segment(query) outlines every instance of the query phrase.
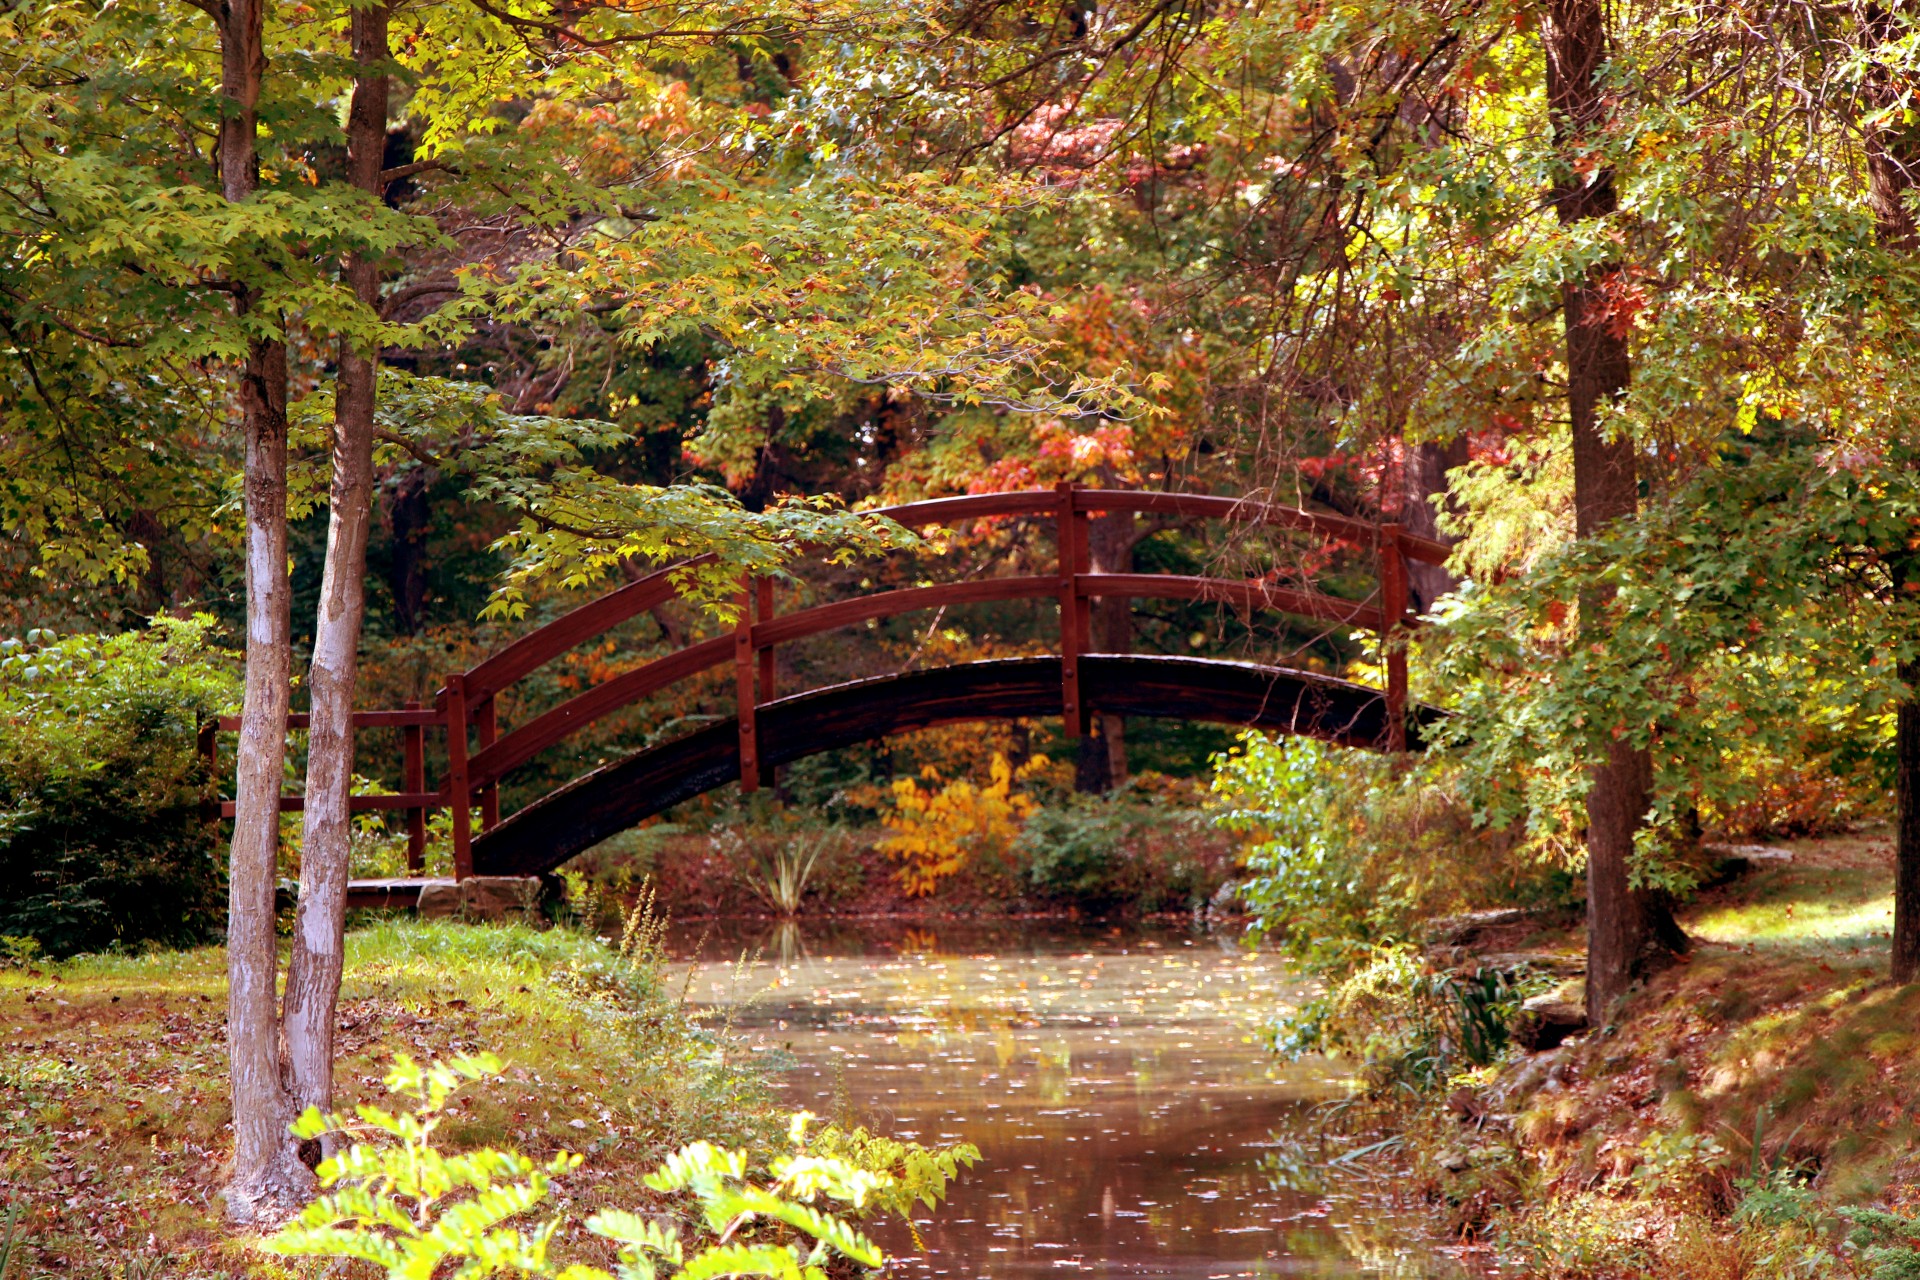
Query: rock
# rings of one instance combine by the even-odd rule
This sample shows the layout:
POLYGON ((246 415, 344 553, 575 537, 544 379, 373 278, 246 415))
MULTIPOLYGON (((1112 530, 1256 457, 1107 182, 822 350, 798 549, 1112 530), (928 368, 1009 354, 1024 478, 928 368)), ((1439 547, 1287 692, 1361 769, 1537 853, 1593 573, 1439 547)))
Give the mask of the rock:
POLYGON ((499 920, 520 919, 538 915, 545 887, 538 877, 475 876, 459 882, 440 882, 427 885, 421 891, 418 912, 421 918, 457 918, 473 920, 499 920))
POLYGON ((1524 1002, 1512 1025, 1512 1033, 1517 1044, 1531 1052, 1554 1048, 1572 1036, 1582 1033, 1589 1028, 1584 1006, 1557 993, 1532 997, 1524 1002))
POLYGON ((1763 862, 1790 863, 1795 859, 1791 850, 1762 845, 1748 844, 1709 843, 1702 846, 1705 851, 1732 860, 1743 860, 1749 863, 1763 862))
POLYGON ((1229 880, 1221 885, 1212 897, 1207 906, 1208 915, 1218 916, 1241 915, 1245 913, 1238 896, 1242 887, 1241 883, 1229 880))
POLYGON ((1458 915, 1436 918, 1426 923, 1424 937, 1429 947, 1471 946, 1492 931, 1530 924, 1544 923, 1550 914, 1522 908, 1507 908, 1470 912, 1458 915))

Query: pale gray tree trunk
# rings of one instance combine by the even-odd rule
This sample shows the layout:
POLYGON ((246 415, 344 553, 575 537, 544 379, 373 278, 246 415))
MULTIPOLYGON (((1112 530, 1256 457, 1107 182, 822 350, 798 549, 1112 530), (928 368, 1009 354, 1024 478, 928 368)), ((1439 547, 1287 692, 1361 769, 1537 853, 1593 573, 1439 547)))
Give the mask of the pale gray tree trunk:
MULTIPOLYGON (((244 700, 236 766, 236 813, 230 853, 230 906, 227 949, 229 987, 228 1032, 235 1158, 227 1200, 229 1216, 245 1223, 272 1221, 297 1208, 309 1194, 313 1179, 297 1158, 288 1130, 291 1112, 281 1080, 276 1005, 275 893, 278 828, 291 669, 290 594, 287 566, 287 360, 284 336, 253 336, 250 340, 238 388, 245 448, 244 473, 246 624, 244 700)), ((251 199, 258 187, 257 108, 265 74, 264 21, 266 0, 228 0, 212 10, 222 47, 224 112, 217 144, 223 196, 236 204, 251 199)), ((243 285, 235 294, 235 312, 244 321, 266 322, 278 331, 281 318, 258 315, 256 295, 243 285)))
MULTIPOLYGON (((372 453, 378 365, 378 344, 343 336, 336 379, 328 537, 310 675, 311 711, 300 883, 283 1012, 290 1089, 296 1107, 330 1110, 333 1100, 334 1025, 344 959, 344 918, 351 854, 350 796, 354 761, 353 703, 365 605, 364 577, 372 495, 372 453)), ((352 51, 358 69, 348 117, 348 181, 378 201, 388 111, 388 9, 377 7, 352 11, 352 51)), ((348 284, 371 313, 378 311, 378 265, 370 255, 354 254, 344 269, 348 284)))

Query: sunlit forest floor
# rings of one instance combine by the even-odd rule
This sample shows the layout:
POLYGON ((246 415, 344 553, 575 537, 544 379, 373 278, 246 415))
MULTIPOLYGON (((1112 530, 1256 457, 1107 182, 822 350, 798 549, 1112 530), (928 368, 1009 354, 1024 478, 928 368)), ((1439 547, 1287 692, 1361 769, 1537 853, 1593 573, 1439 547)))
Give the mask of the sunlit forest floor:
POLYGON ((1839 837, 1783 842, 1791 861, 1760 860, 1752 871, 1701 895, 1681 914, 1693 951, 1634 996, 1621 1023, 1482 1077, 1409 1125, 1416 1177, 1456 1231, 1499 1238, 1531 1274, 1565 1279, 1666 1274, 1676 1280, 1872 1273, 1842 1247, 1851 1224, 1838 1210, 1865 1204, 1905 1211, 1920 1199, 1920 986, 1895 987, 1886 979, 1892 919, 1892 844, 1884 828, 1839 837))
MULTIPOLYGON (((336 1079, 342 1105, 385 1101, 384 1068, 401 1051, 423 1059, 491 1049, 509 1061, 508 1076, 464 1094, 443 1132, 447 1148, 506 1144, 536 1158, 564 1148, 589 1157, 556 1196, 556 1205, 591 1211, 602 1186, 630 1207, 642 1172, 692 1136, 752 1142, 780 1125, 755 1070, 726 1060, 727 1042, 700 1031, 681 1011, 678 991, 617 980, 610 949, 572 931, 391 921, 351 933, 341 1011, 341 1062, 336 1079)), ((0 972, 0 1226, 7 1201, 20 1207, 10 1280, 62 1277, 189 1277, 252 1274, 264 1263, 222 1229, 220 1193, 230 1144, 224 1058, 224 953, 212 948, 139 957, 95 957, 0 972)))

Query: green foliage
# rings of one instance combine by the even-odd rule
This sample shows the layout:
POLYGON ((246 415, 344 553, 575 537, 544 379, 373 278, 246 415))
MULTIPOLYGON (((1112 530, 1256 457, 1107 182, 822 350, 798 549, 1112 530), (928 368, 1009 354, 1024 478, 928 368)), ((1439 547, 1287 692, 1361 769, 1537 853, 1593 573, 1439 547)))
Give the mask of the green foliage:
POLYGON ((1545 986, 1538 981, 1484 968, 1467 977, 1432 968, 1413 946, 1395 945, 1375 948, 1369 961, 1278 1025, 1275 1046, 1288 1055, 1315 1052, 1339 1054, 1356 1060, 1368 1090, 1376 1094, 1397 1088, 1424 1090, 1443 1083, 1460 1070, 1491 1065, 1502 1057, 1510 1044, 1509 1027, 1523 1000, 1545 986))
POLYGON ((1204 905, 1227 875, 1217 837, 1210 842, 1203 819, 1177 802, 1159 802, 1122 791, 1106 796, 1068 795, 1040 807, 1028 820, 1011 851, 1025 890, 1044 901, 1100 912, 1123 908, 1135 911, 1191 910, 1204 905))
POLYGON ((1214 821, 1245 841, 1243 859, 1249 875, 1238 895, 1253 917, 1253 936, 1276 941, 1310 971, 1338 976, 1372 962, 1375 947, 1407 938, 1415 918, 1465 907, 1546 896, 1553 892, 1552 869, 1508 859, 1498 839, 1477 828, 1456 796, 1451 764, 1435 754, 1396 762, 1370 753, 1334 748, 1308 738, 1272 738, 1248 732, 1232 752, 1217 758, 1213 791, 1214 821))
MULTIPOLYGON (((1881 458, 1834 466, 1818 440, 1803 430, 1772 427, 1726 442, 1717 460, 1651 502, 1639 519, 1542 555, 1527 575, 1467 587, 1443 608, 1434 684, 1451 692, 1455 715, 1435 733, 1456 756, 1479 820, 1519 830, 1539 850, 1574 852, 1588 767, 1618 739, 1650 750, 1654 769, 1654 819, 1635 868, 1641 881, 1684 890, 1692 873, 1680 857, 1692 818, 1718 823, 1766 800, 1780 778, 1853 777, 1868 798, 1885 785, 1891 706, 1902 690, 1897 667, 1915 655, 1912 541, 1920 527, 1920 487, 1907 454, 1889 445, 1881 458)), ((1831 809, 1861 804, 1824 788, 1831 809)))
POLYGON ((206 816, 213 786, 196 746, 201 722, 235 708, 239 683, 232 663, 212 647, 213 625, 205 616, 184 622, 161 615, 144 632, 56 639, 43 631, 0 643, 0 898, 0 933, 29 937, 53 956, 147 942, 181 946, 203 941, 218 929, 224 914, 224 871, 215 824, 206 816))
POLYGON ((932 1211, 944 1200, 948 1186, 963 1170, 980 1161, 980 1151, 971 1143, 959 1143, 937 1148, 902 1142, 869 1132, 863 1127, 845 1129, 830 1125, 808 1140, 807 1151, 819 1156, 840 1161, 886 1180, 874 1192, 874 1203, 881 1209, 911 1222, 915 1204, 932 1211))
POLYGON ((1869 1266, 1871 1280, 1920 1280, 1920 1220, 1908 1215, 1871 1208, 1845 1210, 1843 1215, 1855 1225, 1850 1241, 1861 1250, 1861 1260, 1869 1266))
POLYGON ((786 917, 798 914, 822 861, 831 862, 846 854, 850 841, 849 833, 834 824, 816 828, 769 832, 753 832, 731 827, 716 830, 710 843, 715 852, 739 869, 749 889, 768 907, 786 917))
POLYGON ((751 1178, 746 1154, 701 1141, 682 1147, 642 1181, 662 1200, 651 1214, 606 1209, 586 1219, 585 1229, 618 1247, 615 1273, 579 1262, 563 1263, 554 1256, 556 1241, 567 1239, 564 1213, 532 1220, 560 1178, 580 1167, 582 1156, 564 1151, 540 1166, 518 1153, 487 1148, 449 1156, 433 1140, 456 1089, 502 1071, 492 1054, 421 1065, 402 1055, 385 1080, 390 1093, 412 1099, 412 1110, 397 1113, 365 1104, 351 1116, 305 1112, 294 1128, 299 1137, 350 1141, 317 1170, 325 1193, 264 1246, 284 1256, 354 1259, 370 1263, 395 1280, 420 1280, 448 1267, 461 1276, 515 1275, 573 1280, 699 1280, 728 1275, 761 1275, 783 1280, 823 1280, 835 1264, 880 1268, 886 1256, 843 1215, 938 1194, 967 1153, 879 1153, 854 1143, 865 1164, 808 1149, 804 1114, 792 1120, 789 1151, 771 1159, 766 1180, 751 1178), (914 1179, 911 1193, 879 1164, 898 1160, 914 1179), (667 1208, 691 1202, 692 1216, 667 1208))

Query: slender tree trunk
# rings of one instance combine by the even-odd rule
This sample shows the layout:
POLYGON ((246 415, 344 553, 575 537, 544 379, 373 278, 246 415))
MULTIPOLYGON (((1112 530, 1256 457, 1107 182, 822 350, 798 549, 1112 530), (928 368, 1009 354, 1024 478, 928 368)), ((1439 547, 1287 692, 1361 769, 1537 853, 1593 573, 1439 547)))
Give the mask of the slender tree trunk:
MULTIPOLYGON (((336 381, 329 530, 310 676, 311 712, 300 885, 283 1012, 291 1095, 296 1107, 328 1110, 332 1107, 335 1014, 343 966, 344 918, 351 854, 350 798, 354 759, 353 702, 365 602, 364 578, 372 493, 372 449, 377 389, 378 346, 350 335, 342 338, 336 381)), ((348 181, 378 202, 388 109, 388 10, 384 6, 352 10, 352 51, 358 70, 348 116, 348 181)), ((378 265, 370 255, 353 254, 344 273, 357 298, 372 311, 378 306, 378 265)))
MULTIPOLYGON (((1896 715, 1896 861, 1894 918, 1890 977, 1897 983, 1910 983, 1920 978, 1920 702, 1909 696, 1898 704, 1896 715)), ((1909 690, 1920 689, 1920 662, 1901 663, 1898 675, 1909 690)))
MULTIPOLYGON (((1896 712, 1896 872, 1891 977, 1904 984, 1920 978, 1920 703, 1914 696, 1920 689, 1920 660, 1900 663, 1898 675, 1909 692, 1896 712)), ((1909 203, 1920 183, 1920 130, 1897 115, 1869 132, 1865 143, 1870 200, 1875 215, 1877 236, 1882 246, 1911 258, 1920 252, 1920 226, 1909 203)), ((1907 88, 1895 70, 1875 62, 1864 86, 1863 104, 1869 111, 1893 107, 1907 88)), ((1897 37, 1889 6, 1875 5, 1865 11, 1861 35, 1870 48, 1897 37)), ((1902 591, 1920 578, 1912 551, 1901 548, 1895 586, 1902 591)))
MULTIPOLYGON (((1650 806, 1652 768, 1647 751, 1615 741, 1606 762, 1592 769, 1588 799, 1588 967, 1586 1001, 1590 1021, 1600 1026, 1610 1006, 1670 951, 1680 934, 1661 897, 1629 886, 1634 839, 1650 806)), ((1563 289, 1568 395, 1574 459, 1576 524, 1579 537, 1591 536, 1612 520, 1632 517, 1637 508, 1638 486, 1633 443, 1627 438, 1607 439, 1600 421, 1601 409, 1625 394, 1632 370, 1625 331, 1610 324, 1605 289, 1616 268, 1602 265, 1563 289)), ((1603 127, 1606 107, 1599 78, 1607 58, 1602 0, 1549 0, 1543 33, 1549 105, 1566 174, 1550 193, 1563 226, 1608 215, 1618 207, 1612 171, 1587 154, 1603 127)), ((1591 626, 1604 611, 1607 596, 1597 592, 1583 603, 1583 615, 1591 626)))
POLYGON ((431 478, 426 469, 415 467, 403 475, 389 502, 392 531, 392 545, 388 576, 396 625, 406 635, 417 635, 423 626, 426 600, 426 537, 431 516, 430 497, 431 478))
MULTIPOLYGON (((1452 541, 1439 530, 1438 517, 1449 492, 1449 482, 1452 471, 1468 462, 1467 440, 1463 434, 1444 442, 1425 442, 1415 447, 1410 489, 1401 522, 1407 531, 1416 535, 1447 543, 1452 541)), ((1412 601, 1417 611, 1424 613, 1440 598, 1459 584, 1446 567, 1408 560, 1406 567, 1412 601)))
MULTIPOLYGON (((1127 573, 1133 570, 1133 551, 1139 539, 1136 517, 1131 513, 1109 513, 1089 520, 1088 535, 1091 569, 1097 573, 1127 573)), ((1097 714, 1082 747, 1105 758, 1094 761, 1087 780, 1095 785, 1081 789, 1103 791, 1126 782, 1128 771, 1123 717, 1109 713, 1097 714)), ((1132 601, 1126 596, 1101 597, 1093 609, 1094 643, 1100 653, 1123 654, 1131 652, 1132 622, 1132 601)))
MULTIPOLYGON (((271 1221, 305 1201, 312 1179, 295 1157, 288 1129, 291 1113, 280 1075, 276 995, 275 892, 280 794, 290 689, 291 642, 286 520, 287 358, 280 317, 259 314, 257 294, 244 286, 236 295, 235 312, 252 331, 238 389, 244 442, 245 567, 247 612, 244 701, 236 767, 236 815, 230 852, 229 981, 228 1032, 235 1154, 233 1178, 226 1192, 229 1216, 240 1222, 271 1221)), ((265 73, 264 22, 266 0, 229 0, 217 14, 223 58, 223 116, 218 141, 218 162, 224 197, 235 204, 249 200, 258 187, 257 108, 265 73)))

